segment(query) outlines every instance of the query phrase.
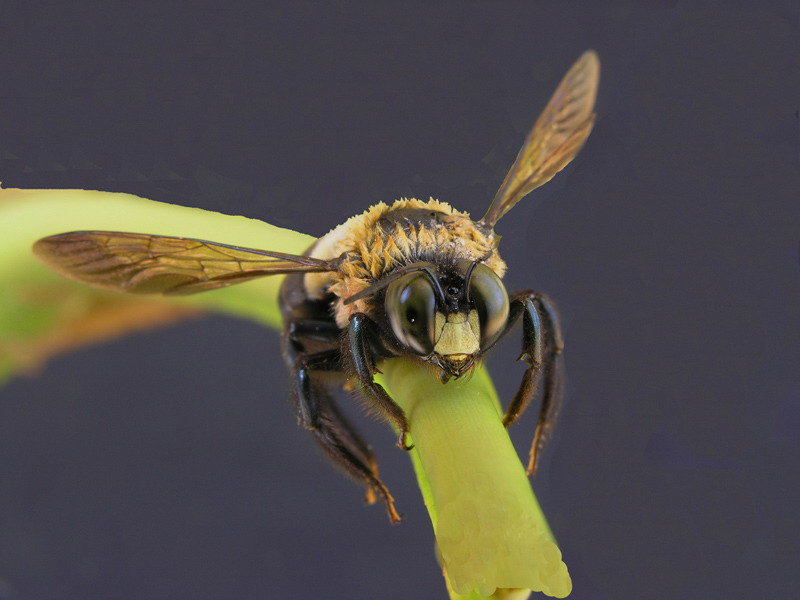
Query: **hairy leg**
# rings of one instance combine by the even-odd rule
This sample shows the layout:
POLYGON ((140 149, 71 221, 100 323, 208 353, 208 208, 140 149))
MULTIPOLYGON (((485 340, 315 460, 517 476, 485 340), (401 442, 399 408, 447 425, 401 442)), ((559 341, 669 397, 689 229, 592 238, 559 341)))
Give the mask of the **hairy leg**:
POLYGON ((332 462, 350 476, 367 487, 367 502, 373 503, 377 494, 384 502, 391 521, 398 522, 401 518, 394 506, 394 499, 379 477, 377 463, 369 447, 339 410, 333 398, 322 382, 315 380, 314 373, 323 372, 342 372, 342 363, 340 351, 336 349, 309 355, 301 354, 297 356, 295 368, 295 397, 299 424, 312 432, 326 455, 332 462))

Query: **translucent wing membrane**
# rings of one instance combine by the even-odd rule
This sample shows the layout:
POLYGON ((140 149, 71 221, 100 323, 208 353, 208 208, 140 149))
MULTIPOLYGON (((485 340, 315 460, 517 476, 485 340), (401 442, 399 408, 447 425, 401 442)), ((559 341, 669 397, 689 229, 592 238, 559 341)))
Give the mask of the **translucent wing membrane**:
POLYGON ((321 272, 338 270, 338 263, 282 253, 238 247, 195 239, 142 234, 99 231, 81 231, 50 236, 37 241, 33 248, 35 254, 52 269, 68 277, 97 287, 132 293, 159 293, 167 295, 186 295, 227 286, 264 276, 300 272, 321 272))
POLYGON ((491 227, 523 197, 548 181, 571 161, 584 144, 592 128, 595 117, 593 111, 599 80, 599 60, 595 52, 590 50, 584 53, 566 74, 532 129, 482 221, 491 227))

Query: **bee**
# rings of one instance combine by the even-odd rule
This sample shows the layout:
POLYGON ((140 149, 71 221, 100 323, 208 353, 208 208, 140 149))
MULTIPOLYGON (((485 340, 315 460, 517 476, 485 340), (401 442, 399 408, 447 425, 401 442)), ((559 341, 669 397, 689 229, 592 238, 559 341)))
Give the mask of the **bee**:
POLYGON ((410 356, 436 370, 442 382, 469 374, 490 348, 522 320, 522 359, 528 367, 502 421, 511 426, 542 388, 541 405, 527 472, 533 475, 543 446, 554 425, 563 393, 564 347, 556 306, 545 293, 529 290, 508 294, 501 280, 507 268, 498 251, 499 236, 493 231, 497 222, 528 193, 547 182, 573 159, 585 142, 595 122, 594 105, 599 79, 599 61, 594 51, 586 51, 568 71, 531 130, 485 215, 478 221, 438 200, 402 199, 389 206, 381 202, 331 230, 301 255, 239 247, 197 239, 105 231, 79 231, 45 237, 34 244, 35 255, 57 272, 93 286, 132 293, 193 294, 271 275, 286 275, 278 298, 283 320, 282 351, 293 382, 292 387, 299 425, 311 431, 328 457, 364 487, 370 504, 382 498, 392 522, 401 520, 389 491, 380 479, 372 450, 337 407, 332 383, 344 384, 399 431, 399 446, 409 450, 407 416, 373 377, 381 361, 410 356))

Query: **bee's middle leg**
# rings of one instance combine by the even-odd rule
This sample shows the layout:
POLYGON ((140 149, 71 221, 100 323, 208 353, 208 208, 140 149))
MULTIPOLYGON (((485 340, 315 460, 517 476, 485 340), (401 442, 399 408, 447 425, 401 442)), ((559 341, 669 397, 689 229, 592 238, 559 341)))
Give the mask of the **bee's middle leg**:
POLYGON ((282 336, 282 346, 284 359, 289 369, 294 369, 295 363, 299 355, 309 353, 306 346, 309 342, 331 347, 338 348, 342 332, 333 320, 313 319, 300 318, 291 320, 286 323, 282 336))
POLYGON ((299 424, 312 432, 327 457, 347 474, 366 485, 367 489, 366 498, 368 503, 374 503, 376 493, 384 501, 391 521, 398 522, 401 518, 394 506, 394 499, 379 477, 377 464, 370 448, 339 410, 334 399, 322 383, 312 378, 312 373, 321 371, 334 372, 342 371, 341 351, 335 349, 312 354, 298 354, 295 369, 295 397, 299 424))

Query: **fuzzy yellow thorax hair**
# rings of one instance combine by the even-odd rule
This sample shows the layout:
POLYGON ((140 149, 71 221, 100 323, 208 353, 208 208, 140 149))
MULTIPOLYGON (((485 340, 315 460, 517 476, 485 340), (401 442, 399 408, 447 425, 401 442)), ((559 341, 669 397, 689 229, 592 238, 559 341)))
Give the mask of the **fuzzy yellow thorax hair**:
POLYGON ((351 218, 318 240, 311 254, 314 258, 330 259, 347 254, 339 272, 307 274, 305 285, 310 297, 319 297, 328 291, 338 296, 335 308, 336 322, 341 327, 345 327, 354 312, 368 312, 370 299, 366 298, 347 305, 342 304, 344 299, 363 290, 397 267, 413 262, 414 257, 437 255, 469 260, 482 260, 501 278, 507 267, 496 251, 497 235, 482 232, 470 218, 468 213, 457 211, 448 204, 431 198, 427 202, 412 198, 397 200, 390 206, 382 202, 351 218), (443 222, 432 227, 421 226, 404 227, 397 223, 390 231, 385 231, 378 221, 391 212, 399 209, 425 209, 445 214, 443 222))

